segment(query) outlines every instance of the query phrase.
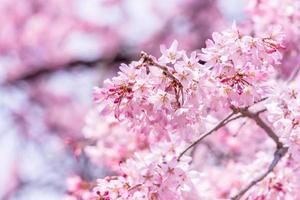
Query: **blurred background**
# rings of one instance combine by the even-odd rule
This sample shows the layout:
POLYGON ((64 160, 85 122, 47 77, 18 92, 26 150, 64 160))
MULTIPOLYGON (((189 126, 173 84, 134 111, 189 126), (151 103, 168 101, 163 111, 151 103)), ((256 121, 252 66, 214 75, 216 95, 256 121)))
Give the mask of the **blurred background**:
POLYGON ((86 113, 92 106, 92 86, 100 85, 104 79, 110 77, 115 74, 120 63, 127 63, 138 58, 140 51, 145 51, 154 55, 159 55, 159 48, 161 44, 169 45, 175 39, 179 41, 179 48, 189 50, 200 49, 213 31, 218 31, 231 24, 233 20, 238 21, 243 20, 243 0, 84 0, 0 0, 0 153, 0 200, 17 199, 31 200, 42 199, 62 199, 66 191, 66 178, 76 174, 88 179, 94 179, 105 174, 105 170, 93 165, 86 157, 81 148, 86 144, 82 134, 86 113))

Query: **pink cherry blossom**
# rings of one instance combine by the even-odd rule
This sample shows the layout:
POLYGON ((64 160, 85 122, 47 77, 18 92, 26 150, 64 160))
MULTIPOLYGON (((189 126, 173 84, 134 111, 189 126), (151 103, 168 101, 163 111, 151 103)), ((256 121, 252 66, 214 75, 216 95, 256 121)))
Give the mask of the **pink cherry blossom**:
MULTIPOLYGON (((99 142, 95 151, 108 152, 115 149, 114 145, 105 146, 104 142, 111 136, 119 140, 121 146, 124 137, 129 133, 134 145, 136 145, 135 139, 141 136, 147 144, 144 149, 134 146, 131 150, 131 139, 124 140, 128 145, 122 152, 136 151, 125 156, 117 175, 99 179, 94 190, 94 195, 101 199, 175 199, 227 198, 236 194, 245 195, 237 191, 244 191, 243 186, 247 185, 252 176, 258 176, 260 171, 268 167, 268 163, 272 162, 270 171, 264 176, 265 180, 259 184, 247 187, 245 196, 249 199, 272 198, 277 195, 287 198, 297 197, 294 188, 297 181, 287 185, 288 179, 280 178, 290 170, 278 173, 278 180, 271 182, 272 171, 281 158, 287 163, 297 160, 296 154, 299 141, 298 137, 297 94, 297 90, 281 90, 280 82, 276 83, 274 79, 277 73, 276 68, 281 61, 281 52, 284 48, 282 32, 278 28, 260 37, 254 37, 247 35, 233 23, 232 28, 213 35, 213 40, 207 40, 207 46, 198 53, 193 51, 190 56, 184 51, 178 49, 176 40, 169 49, 162 50, 162 57, 158 59, 143 52, 140 59, 127 65, 121 65, 119 74, 110 80, 106 80, 103 88, 98 88, 94 90, 95 99, 99 109, 98 114, 104 119, 114 117, 117 123, 129 132, 122 131, 122 135, 111 135, 99 142), (184 155, 185 151, 189 143, 202 136, 210 129, 217 131, 216 135, 206 142, 207 147, 194 147, 191 157, 184 155), (230 183, 226 186, 222 183, 218 183, 219 177, 223 172, 225 168, 230 183), (210 127, 232 109, 234 113, 227 118, 214 128, 210 127), (267 140, 268 134, 277 145, 274 161, 272 161, 272 142, 267 140), (222 128, 222 123, 229 123, 231 117, 239 113, 242 115, 236 117, 231 126, 227 125, 222 128), (256 143, 255 149, 248 149, 242 148, 251 141, 256 143), (212 151, 216 155, 216 160, 207 157, 207 151, 212 151), (240 155, 245 155, 254 162, 244 159, 240 155), (272 127, 277 129, 278 133, 273 133, 272 127), (206 170, 208 175, 200 174, 206 170), (286 103, 294 101, 291 106, 286 103), (193 168, 201 170, 195 172, 193 168), (239 179, 238 174, 243 174, 239 179)), ((295 164, 291 164, 291 169, 295 168, 295 164)), ((101 159, 91 154, 92 158, 101 159)))

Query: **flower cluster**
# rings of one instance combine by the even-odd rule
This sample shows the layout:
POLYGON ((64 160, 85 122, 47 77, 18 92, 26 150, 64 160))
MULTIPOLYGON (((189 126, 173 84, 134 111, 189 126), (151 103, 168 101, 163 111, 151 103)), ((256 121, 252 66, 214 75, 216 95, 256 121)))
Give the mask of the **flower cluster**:
POLYGON ((275 65, 280 63, 281 55, 278 50, 282 47, 282 34, 277 30, 273 30, 272 35, 261 38, 254 38, 250 36, 242 35, 234 24, 232 28, 221 33, 213 33, 213 40, 208 40, 206 48, 202 49, 202 52, 198 54, 194 52, 189 56, 183 51, 178 50, 176 40, 169 49, 162 48, 162 55, 158 60, 153 57, 143 53, 140 60, 127 65, 122 65, 118 76, 106 81, 104 89, 96 88, 94 97, 97 102, 105 102, 106 106, 105 109, 114 111, 116 118, 120 119, 129 118, 133 123, 143 127, 142 132, 147 134, 153 130, 144 130, 150 127, 155 127, 159 120, 159 127, 164 127, 165 130, 159 130, 161 136, 163 132, 181 128, 180 124, 188 125, 198 123, 202 116, 204 116, 207 110, 219 108, 214 103, 214 99, 226 102, 220 106, 228 105, 245 106, 250 105, 262 98, 268 91, 268 79, 275 75, 274 70, 275 65), (205 62, 204 66, 198 63, 200 60, 205 62), (144 127, 142 123, 146 123, 144 127))
POLYGON ((163 55, 158 60, 153 57, 143 53, 141 59, 128 65, 121 65, 119 75, 111 80, 105 80, 105 88, 95 88, 94 95, 96 102, 105 105, 101 111, 104 115, 113 112, 116 118, 122 121, 127 119, 129 125, 135 133, 142 134, 149 138, 149 142, 164 139, 168 139, 174 131, 179 131, 185 135, 187 140, 191 140, 193 130, 200 129, 201 116, 205 113, 201 89, 201 80, 205 78, 204 67, 199 64, 199 58, 196 52, 192 52, 191 56, 187 56, 185 52, 177 50, 177 42, 175 41, 169 49, 162 48, 163 55))
POLYGON ((131 199, 137 200, 148 199, 159 200, 157 199, 165 200, 172 199, 176 200, 191 199, 199 199, 201 194, 202 197, 206 195, 200 193, 196 188, 202 185, 199 179, 200 175, 198 172, 191 170, 188 163, 190 158, 186 157, 180 162, 177 161, 176 153, 180 148, 174 146, 174 144, 166 143, 161 143, 151 148, 150 147, 150 152, 141 152, 136 154, 133 159, 128 159, 125 163, 121 164, 122 172, 123 172, 122 176, 112 176, 101 179, 98 180, 98 186, 93 189, 99 199, 112 199, 116 200, 131 199))
POLYGON ((280 26, 282 30, 286 36, 285 45, 285 49, 283 52, 283 56, 282 65, 278 69, 280 76, 285 77, 289 76, 299 64, 299 55, 300 49, 298 44, 300 40, 300 2, 296 0, 267 0, 261 1, 253 0, 249 0, 248 5, 246 10, 250 23, 246 27, 248 31, 253 33, 258 36, 263 35, 271 26, 276 27, 280 26))
POLYGON ((282 83, 283 87, 279 87, 275 97, 270 98, 270 99, 266 106, 269 112, 268 118, 278 132, 280 139, 284 144, 284 145, 289 147, 289 150, 293 158, 299 161, 300 159, 299 153, 300 151, 300 109, 300 98, 299 94, 300 94, 299 86, 288 86, 282 83))
POLYGON ((241 106, 249 105, 258 100, 268 93, 269 86, 268 81, 274 74, 274 68, 280 63, 281 55, 279 51, 282 47, 283 35, 278 29, 273 30, 273 32, 260 38, 243 35, 234 24, 231 30, 228 30, 221 33, 215 33, 211 36, 213 40, 207 40, 207 47, 202 50, 201 59, 206 62, 205 66, 211 68, 211 75, 210 75, 214 82, 214 86, 220 88, 224 94, 226 99, 229 99, 230 104, 241 106))

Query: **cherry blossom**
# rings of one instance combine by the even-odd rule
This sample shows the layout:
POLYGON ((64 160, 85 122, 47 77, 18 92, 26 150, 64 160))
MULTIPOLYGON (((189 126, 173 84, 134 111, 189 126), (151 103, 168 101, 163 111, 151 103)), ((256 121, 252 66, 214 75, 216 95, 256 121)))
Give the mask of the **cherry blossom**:
MULTIPOLYGON (((286 36, 285 44, 284 45, 286 49, 283 54, 282 64, 278 70, 280 71, 280 75, 284 78, 286 78, 298 67, 299 63, 299 47, 297 44, 299 41, 299 29, 300 19, 299 15, 300 5, 299 1, 293 0, 286 0, 282 1, 278 0, 261 1, 253 0, 249 0, 246 10, 247 16, 249 19, 249 21, 245 23, 248 30, 253 32, 257 36, 265 34, 273 29, 273 33, 270 34, 271 38, 278 37, 276 33, 279 27, 283 30, 282 31, 286 36)), ((271 47, 274 44, 270 43, 271 47)))
MULTIPOLYGON (((289 135, 291 128, 297 128, 297 117, 292 117, 291 122, 287 123, 284 114, 287 107, 282 106, 287 95, 283 94, 276 97, 276 92, 280 91, 277 83, 273 81, 277 73, 276 68, 281 62, 284 37, 280 29, 274 29, 272 33, 267 33, 261 37, 254 37, 247 35, 234 24, 231 28, 219 33, 213 33, 212 40, 207 40, 207 46, 199 52, 193 52, 189 55, 184 51, 179 49, 177 41, 173 42, 169 49, 165 48, 161 50, 162 55, 159 59, 142 52, 140 60, 121 66, 117 76, 104 82, 104 88, 94 88, 94 98, 99 106, 99 116, 106 118, 115 117, 118 123, 126 125, 133 139, 142 135, 148 145, 145 149, 135 149, 136 153, 120 164, 120 170, 117 176, 110 176, 98 180, 94 193, 101 199, 175 199, 228 198, 238 199, 246 193, 246 198, 272 198, 275 194, 288 198, 296 197, 293 184, 284 185, 289 180, 278 180, 285 175, 277 174, 278 181, 268 183, 268 188, 276 188, 266 192, 263 185, 270 179, 272 172, 282 157, 286 161, 294 159, 293 153, 298 151, 297 146, 299 140, 296 136, 298 132, 289 135), (214 132, 220 133, 208 141, 206 150, 230 152, 230 157, 216 152, 217 159, 221 164, 210 162, 203 164, 203 160, 207 160, 205 151, 201 154, 198 149, 197 143, 214 132), (235 176, 239 173, 243 174, 242 178, 231 178, 228 188, 221 184, 217 184, 218 178, 222 172, 220 164, 229 176, 235 176), (250 141, 257 141, 256 149, 250 150, 241 148, 250 141), (215 143, 219 141, 222 150, 212 150, 211 143, 215 143), (242 153, 255 160, 252 164, 241 158, 242 153), (270 141, 266 140, 269 136, 277 146, 272 161, 272 152, 274 147, 270 141), (269 120, 271 126, 277 127, 278 133, 274 133, 265 120, 269 120), (243 131, 243 137, 238 133, 243 127, 248 127, 250 131, 243 131), (269 169, 263 175, 259 176, 259 171, 265 168, 269 169), (192 157, 184 155, 192 147, 192 157), (199 172, 207 171, 212 175, 206 176, 199 172), (216 124, 229 111, 233 112, 216 124), (259 177, 253 181, 249 181, 254 175, 259 177), (251 120, 242 122, 242 117, 251 120), (240 160, 236 164, 231 159, 240 160), (193 167, 202 171, 192 171, 193 167), (233 128, 228 125, 232 120, 233 128), (216 112, 221 109, 224 113, 216 112), (290 135, 288 140, 283 139, 290 135), (190 143, 200 137, 196 142, 190 143)), ((298 93, 294 90, 287 91, 290 97, 295 99, 298 93)), ((101 142, 100 146, 105 147, 101 142)))
MULTIPOLYGON (((197 200, 201 199, 264 200, 290 200, 299 199, 300 175, 300 109, 299 40, 300 4, 298 0, 247 0, 245 10, 236 22, 229 20, 230 16, 223 16, 218 7, 223 2, 207 0, 198 1, 194 0, 139 1, 125 0, 51 0, 46 4, 38 0, 21 0, 17 5, 14 1, 0 0, 2 28, 0 32, 0 62, 3 67, 0 73, 1 89, 1 119, 18 122, 1 132, 5 133, 18 133, 22 155, 14 157, 14 163, 7 179, 10 184, 5 184, 3 199, 20 198, 31 198, 19 192, 26 190, 29 185, 58 188, 59 192, 65 191, 65 200, 142 200, 197 200), (54 174, 32 170, 35 176, 27 178, 27 167, 22 167, 27 148, 40 156, 42 161, 53 157, 47 166, 54 174), (60 184, 52 184, 53 174, 60 184), (56 145, 55 153, 46 151, 56 145), (34 141, 37 145, 27 145, 28 141, 34 141)), ((28 168, 34 167, 29 155, 28 168)))
POLYGON ((145 152, 137 153, 132 159, 128 159, 125 163, 121 165, 123 175, 115 177, 108 177, 98 180, 98 186, 94 188, 94 192, 101 198, 114 199, 180 199, 193 198, 195 199, 206 195, 192 192, 197 185, 197 180, 201 175, 195 171, 191 170, 188 170, 189 167, 188 162, 190 158, 186 157, 184 162, 178 162, 176 156, 176 149, 178 153, 179 148, 175 148, 174 146, 164 142, 161 146, 149 148, 151 152, 145 152))

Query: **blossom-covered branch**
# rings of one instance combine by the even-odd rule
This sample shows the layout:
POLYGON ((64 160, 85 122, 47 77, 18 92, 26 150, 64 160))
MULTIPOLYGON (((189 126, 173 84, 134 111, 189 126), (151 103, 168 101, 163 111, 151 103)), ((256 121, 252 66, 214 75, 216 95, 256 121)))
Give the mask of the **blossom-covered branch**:
MULTIPOLYGON (((268 35, 257 38, 245 35, 234 24, 231 29, 218 33, 213 33, 213 40, 207 40, 207 46, 199 53, 193 51, 189 57, 185 51, 179 51, 177 40, 169 48, 161 47, 162 56, 158 59, 145 53, 141 53, 141 59, 128 65, 121 65, 119 75, 110 80, 106 80, 104 88, 95 88, 94 97, 98 105, 99 114, 103 117, 115 117, 114 126, 122 126, 131 139, 125 138, 134 148, 125 153, 121 160, 121 168, 118 176, 107 177, 99 181, 94 194, 101 199, 174 199, 209 198, 201 189, 197 189, 195 184, 201 182, 200 174, 196 175, 191 171, 190 157, 183 154, 194 147, 202 140, 216 131, 220 131, 232 122, 236 124, 239 118, 249 118, 254 120, 276 143, 279 149, 283 146, 274 132, 258 116, 267 109, 260 110, 255 113, 248 110, 252 105, 263 102, 271 94, 272 84, 271 77, 275 76, 276 72, 275 67, 280 62, 282 45, 282 33, 276 29, 268 35), (204 134, 199 136, 208 126, 207 120, 211 117, 216 119, 223 118, 217 125, 204 134), (142 139, 143 146, 135 145, 142 139), (227 116, 223 117, 224 113, 233 112, 227 116), (222 114, 216 111, 222 110, 222 114), (200 60, 205 62, 200 64, 200 60)), ((108 147, 119 148, 110 142, 108 147)), ((96 148, 108 148, 100 145, 96 148)), ((202 189, 208 190, 203 184, 202 189)))

